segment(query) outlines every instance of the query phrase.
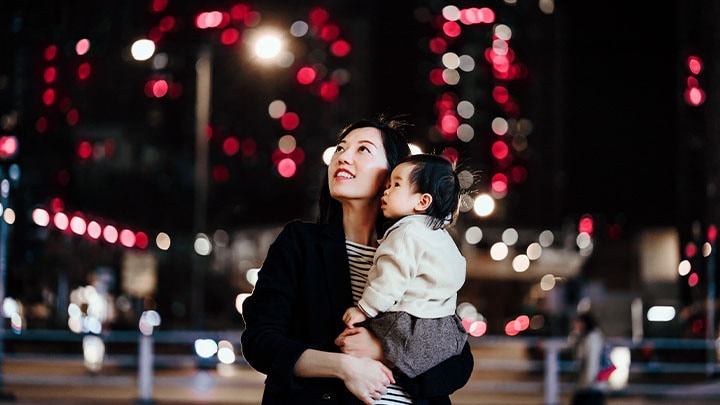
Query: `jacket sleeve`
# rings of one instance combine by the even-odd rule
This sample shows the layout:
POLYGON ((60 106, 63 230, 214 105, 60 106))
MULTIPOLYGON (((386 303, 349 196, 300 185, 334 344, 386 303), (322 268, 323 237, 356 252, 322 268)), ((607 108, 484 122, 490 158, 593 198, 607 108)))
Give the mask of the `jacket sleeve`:
POLYGON ((293 304, 297 298, 300 267, 302 253, 293 231, 295 224, 290 222, 281 232, 271 246, 259 273, 258 279, 252 293, 242 305, 245 328, 241 336, 243 356, 254 369, 269 376, 265 384, 279 390, 289 390, 299 387, 299 382, 293 371, 295 364, 302 353, 308 349, 308 345, 300 341, 290 338, 290 331, 293 319, 293 304))

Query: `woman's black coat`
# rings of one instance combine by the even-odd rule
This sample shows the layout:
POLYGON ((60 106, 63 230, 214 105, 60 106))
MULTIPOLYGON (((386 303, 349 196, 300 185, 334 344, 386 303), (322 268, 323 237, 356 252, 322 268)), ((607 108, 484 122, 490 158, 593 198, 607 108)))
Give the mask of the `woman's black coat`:
MULTIPOLYGON (((294 221, 287 224, 270 247, 252 295, 245 300, 243 307, 245 329, 241 337, 243 354, 248 363, 258 371, 267 375, 262 404, 360 404, 359 400, 347 390, 341 380, 325 378, 303 378, 294 376, 293 369, 300 355, 307 349, 338 352, 334 340, 344 329, 342 318, 345 309, 353 305, 344 233, 341 224, 316 224, 294 221)), ((450 404, 448 396, 466 383, 473 369, 473 358, 467 343, 463 352, 414 379, 400 382, 408 392, 416 398, 415 404, 450 404)))

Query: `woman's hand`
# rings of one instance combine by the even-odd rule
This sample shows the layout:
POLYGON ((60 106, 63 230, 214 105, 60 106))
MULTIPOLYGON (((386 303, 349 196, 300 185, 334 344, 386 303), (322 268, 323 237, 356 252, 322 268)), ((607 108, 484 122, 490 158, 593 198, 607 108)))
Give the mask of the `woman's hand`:
POLYGON ((361 358, 353 356, 343 356, 341 377, 349 391, 367 405, 372 405, 386 393, 388 384, 395 383, 391 370, 380 362, 367 358, 361 358))
POLYGON ((350 354, 356 357, 361 357, 373 359, 379 361, 385 361, 380 340, 373 334, 364 327, 355 327, 353 328, 347 328, 335 339, 335 343, 343 353, 350 354))

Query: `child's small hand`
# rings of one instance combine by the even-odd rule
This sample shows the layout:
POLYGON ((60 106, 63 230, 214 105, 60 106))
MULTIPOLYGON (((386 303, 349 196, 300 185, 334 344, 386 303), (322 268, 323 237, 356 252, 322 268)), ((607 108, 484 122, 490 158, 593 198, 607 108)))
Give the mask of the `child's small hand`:
POLYGON ((367 319, 366 315, 357 307, 349 307, 345 312, 343 316, 343 321, 346 325, 348 327, 352 328, 357 323, 363 322, 367 319))

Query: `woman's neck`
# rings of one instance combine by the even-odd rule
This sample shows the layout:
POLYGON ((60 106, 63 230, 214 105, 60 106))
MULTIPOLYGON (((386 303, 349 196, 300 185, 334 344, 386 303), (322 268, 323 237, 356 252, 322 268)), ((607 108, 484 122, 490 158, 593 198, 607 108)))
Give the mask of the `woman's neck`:
POLYGON ((343 226, 345 234, 347 240, 367 246, 377 246, 377 237, 375 225, 378 213, 378 207, 374 206, 363 205, 343 204, 343 226))

